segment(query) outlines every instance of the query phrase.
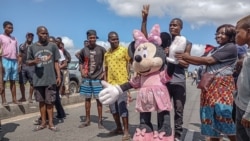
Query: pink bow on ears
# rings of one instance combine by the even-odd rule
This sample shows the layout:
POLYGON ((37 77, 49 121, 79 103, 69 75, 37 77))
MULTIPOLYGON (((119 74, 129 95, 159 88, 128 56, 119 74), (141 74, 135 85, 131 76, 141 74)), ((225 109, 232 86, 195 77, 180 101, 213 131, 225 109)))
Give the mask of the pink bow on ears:
POLYGON ((146 132, 146 128, 142 129, 142 130, 138 128, 136 128, 136 136, 141 136, 139 135, 144 136, 146 132))
POLYGON ((148 38, 147 40, 143 33, 139 30, 134 30, 133 32, 133 36, 135 40, 135 48, 137 48, 140 44, 144 43, 149 42, 153 43, 159 46, 162 44, 162 41, 160 37, 160 28, 159 24, 155 24, 152 28, 148 36, 148 38))
POLYGON ((157 138, 162 139, 166 133, 164 132, 162 132, 158 133, 158 131, 154 131, 154 136, 153 136, 155 140, 157 138))

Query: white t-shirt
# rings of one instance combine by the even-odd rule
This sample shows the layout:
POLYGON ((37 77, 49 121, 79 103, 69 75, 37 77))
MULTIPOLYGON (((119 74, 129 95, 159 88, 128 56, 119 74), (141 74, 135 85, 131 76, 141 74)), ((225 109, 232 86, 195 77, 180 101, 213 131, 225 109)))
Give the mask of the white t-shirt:
POLYGON ((64 55, 62 51, 62 50, 59 49, 60 56, 59 63, 61 64, 62 61, 66 60, 64 55))

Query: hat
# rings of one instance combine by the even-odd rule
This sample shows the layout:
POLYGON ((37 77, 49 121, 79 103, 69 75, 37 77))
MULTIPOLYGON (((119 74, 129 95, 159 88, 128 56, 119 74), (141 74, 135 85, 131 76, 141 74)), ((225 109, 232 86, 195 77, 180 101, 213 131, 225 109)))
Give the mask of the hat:
POLYGON ((97 35, 97 34, 95 30, 88 30, 86 34, 87 34, 87 37, 91 35, 95 35, 98 40, 99 38, 97 35))
POLYGON ((34 34, 30 32, 27 32, 26 36, 30 35, 34 36, 34 34))

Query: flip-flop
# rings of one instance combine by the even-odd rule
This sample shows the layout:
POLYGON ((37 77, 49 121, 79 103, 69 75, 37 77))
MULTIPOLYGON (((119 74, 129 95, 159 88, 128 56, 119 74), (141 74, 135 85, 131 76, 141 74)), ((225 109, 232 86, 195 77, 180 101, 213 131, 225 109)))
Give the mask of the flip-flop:
POLYGON ((83 128, 89 126, 90 126, 90 122, 86 122, 82 123, 82 124, 77 127, 79 128, 83 128))
POLYGON ((56 132, 61 131, 55 126, 51 127, 49 127, 50 130, 56 132))
POLYGON ((47 127, 43 125, 39 125, 37 126, 33 129, 34 132, 39 131, 47 127))
POLYGON ((109 134, 110 136, 114 136, 123 134, 123 130, 120 130, 116 129, 109 132, 109 134))

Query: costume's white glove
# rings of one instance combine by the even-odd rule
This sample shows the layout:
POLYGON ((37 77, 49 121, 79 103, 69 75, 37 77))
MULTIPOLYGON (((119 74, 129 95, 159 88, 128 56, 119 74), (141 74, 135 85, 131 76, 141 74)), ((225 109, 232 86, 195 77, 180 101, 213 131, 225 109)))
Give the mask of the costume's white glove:
POLYGON ((108 83, 105 81, 101 81, 102 84, 104 88, 99 94, 99 100, 102 104, 107 105, 115 103, 119 97, 120 94, 122 94, 122 90, 121 90, 120 86, 116 85, 112 85, 108 83))
POLYGON ((186 38, 183 36, 176 36, 174 40, 170 46, 169 51, 169 57, 166 58, 167 62, 174 63, 172 64, 177 64, 179 63, 177 59, 175 57, 175 53, 184 53, 186 46, 186 38))

